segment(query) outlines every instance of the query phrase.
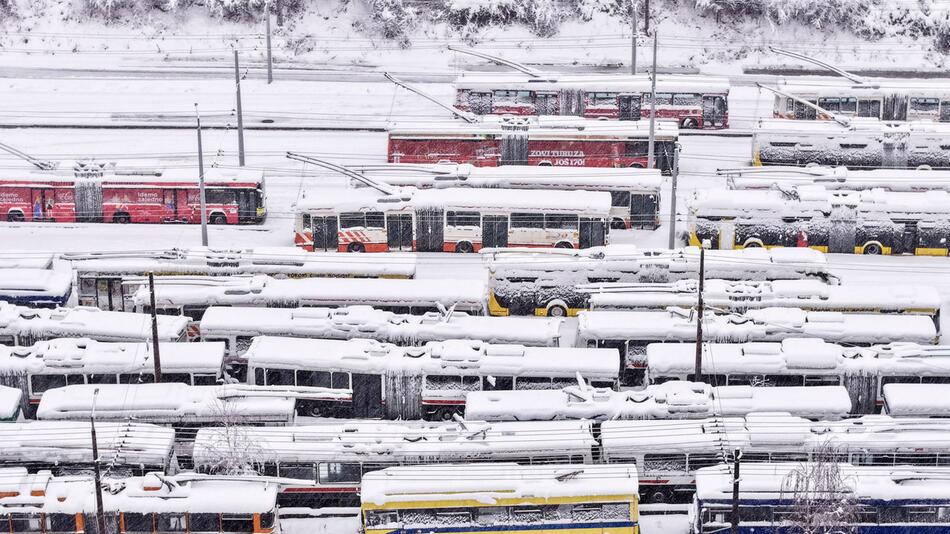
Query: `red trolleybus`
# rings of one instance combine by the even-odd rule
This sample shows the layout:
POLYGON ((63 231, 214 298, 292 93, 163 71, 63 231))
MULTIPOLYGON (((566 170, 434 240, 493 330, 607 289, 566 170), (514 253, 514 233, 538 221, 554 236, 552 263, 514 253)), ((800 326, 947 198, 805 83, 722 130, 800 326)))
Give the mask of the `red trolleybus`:
MULTIPOLYGON (((563 76, 553 80, 521 74, 475 74, 460 77, 456 82, 456 98, 455 107, 479 115, 503 114, 522 115, 573 115, 591 118, 603 118, 636 121, 649 118, 651 109, 651 81, 647 75, 625 76, 563 76)), ((656 86, 656 104, 657 118, 676 120, 680 127, 691 129, 720 129, 728 127, 728 107, 729 81, 723 78, 680 75, 676 76, 658 76, 656 86)))
MULTIPOLYGON (((73 175, 49 173, 37 173, 21 178, 0 178, 0 216, 11 222, 33 221, 66 222, 159 223, 200 223, 200 202, 197 173, 189 169, 174 169, 143 173, 99 172, 87 173, 79 170, 73 175)), ((205 175, 207 220, 212 224, 254 224, 262 222, 265 215, 263 177, 258 173, 210 169, 205 175)))
MULTIPOLYGON (((448 122, 394 126, 389 129, 389 163, 468 163, 482 168, 506 165, 527 165, 581 167, 646 167, 648 162, 649 125, 647 121, 622 123, 562 117, 551 118, 503 117, 489 117, 478 123, 448 122)), ((671 121, 657 121, 655 125, 655 166, 668 175, 672 169, 674 145, 678 138, 678 127, 671 121)))

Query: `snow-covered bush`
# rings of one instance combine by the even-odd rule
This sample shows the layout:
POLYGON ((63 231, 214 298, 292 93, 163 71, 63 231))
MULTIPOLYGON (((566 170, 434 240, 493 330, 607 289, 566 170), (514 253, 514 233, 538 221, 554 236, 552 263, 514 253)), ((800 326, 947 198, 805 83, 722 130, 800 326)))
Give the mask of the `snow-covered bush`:
POLYGON ((536 35, 544 37, 553 35, 557 32, 559 22, 575 15, 569 7, 561 7, 557 0, 450 0, 446 5, 446 17, 456 27, 481 27, 491 25, 523 24, 529 27, 536 35))
POLYGON ((369 7, 371 14, 371 25, 385 38, 399 41, 400 46, 408 47, 410 43, 407 35, 416 25, 419 9, 408 0, 369 0, 369 7))
POLYGON ((694 7, 702 11, 713 13, 720 17, 743 18, 764 17, 774 24, 783 24, 794 22, 811 25, 819 28, 836 26, 851 28, 867 14, 868 8, 876 6, 882 0, 694 0, 694 7))

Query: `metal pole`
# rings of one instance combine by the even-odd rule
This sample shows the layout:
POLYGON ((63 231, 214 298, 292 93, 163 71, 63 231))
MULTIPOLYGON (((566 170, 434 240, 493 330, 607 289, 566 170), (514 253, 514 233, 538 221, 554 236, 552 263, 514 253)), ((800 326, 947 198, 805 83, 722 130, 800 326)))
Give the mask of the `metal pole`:
POLYGON ((735 448, 734 453, 733 486, 731 524, 731 534, 739 534, 739 524, 740 520, 739 515, 739 500, 740 478, 740 467, 741 451, 735 448))
POLYGON ((101 488, 101 472, 99 462, 99 456, 95 424, 95 410, 97 397, 99 392, 99 388, 95 388, 93 395, 92 407, 90 415, 90 424, 94 470, 94 477, 98 534, 106 534, 103 500, 101 488))
POLYGON ((637 6, 636 0, 631 0, 631 5, 630 9, 631 21, 631 75, 635 75, 637 70, 637 43, 638 29, 637 6))
POLYGON ((701 246, 700 251, 699 285, 698 290, 697 323, 697 332, 696 330, 694 382, 702 382, 702 363, 703 341, 703 328, 704 306, 703 294, 704 288, 704 270, 705 248, 701 246))
POLYGON ((653 36, 653 59, 651 81, 651 96, 648 153, 648 161, 647 168, 654 168, 655 164, 655 132, 656 110, 656 86, 657 50, 658 36, 655 30, 653 36))
POLYGON ((159 338, 154 281, 154 272, 149 271, 148 277, 150 293, 152 332, 153 363, 155 376, 154 383, 162 383, 162 375, 159 345, 159 338))
POLYGON ((202 139, 200 116, 198 112, 197 102, 195 105, 197 125, 198 157, 199 171, 199 188, 200 210, 201 236, 202 246, 207 247, 208 243, 206 196, 204 174, 202 139))
POLYGON ((644 31, 648 33, 650 29, 650 0, 644 0, 644 31))
POLYGON ((266 42, 267 64, 267 83, 270 84, 273 82, 272 59, 271 29, 271 17, 269 3, 265 3, 266 31, 266 42))
POLYGON ((669 229, 668 248, 673 249, 675 246, 676 208, 677 210, 677 186, 679 166, 679 159, 680 147, 679 143, 674 143, 673 165, 672 170, 670 210, 669 219, 669 229))
POLYGON ((244 136, 243 123, 242 103, 240 81, 239 66, 238 51, 234 49, 234 68, 236 88, 236 106, 237 112, 238 136, 239 166, 245 166, 245 161, 244 136))

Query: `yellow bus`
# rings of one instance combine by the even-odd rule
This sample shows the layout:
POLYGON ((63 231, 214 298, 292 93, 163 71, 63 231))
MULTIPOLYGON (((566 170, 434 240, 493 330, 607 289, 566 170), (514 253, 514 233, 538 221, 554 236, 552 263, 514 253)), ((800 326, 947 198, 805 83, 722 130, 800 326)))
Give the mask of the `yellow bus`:
POLYGON ((365 474, 362 481, 362 521, 365 534, 459 533, 488 533, 523 534, 555 531, 565 534, 638 534, 638 483, 636 466, 632 464, 590 465, 553 464, 545 465, 519 465, 511 463, 478 463, 474 464, 444 464, 393 467, 365 474))

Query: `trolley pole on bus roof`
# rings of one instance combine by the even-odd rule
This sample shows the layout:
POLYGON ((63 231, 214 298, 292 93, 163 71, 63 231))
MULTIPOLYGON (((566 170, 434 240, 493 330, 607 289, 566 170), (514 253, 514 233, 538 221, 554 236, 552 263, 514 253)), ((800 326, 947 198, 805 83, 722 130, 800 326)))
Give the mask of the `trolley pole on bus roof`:
POLYGON ((236 105, 238 132, 238 140, 239 166, 245 166, 245 157, 244 138, 243 119, 241 90, 238 52, 235 48, 234 53, 234 67, 236 90, 236 105))
POLYGON ((94 473, 95 494, 96 502, 96 513, 98 530, 98 534, 106 534, 103 500, 101 485, 101 474, 99 460, 99 456, 95 426, 95 414, 96 402, 99 391, 97 387, 93 393, 92 406, 90 416, 90 424, 94 473))
POLYGON ((648 153, 648 159, 647 168, 654 168, 655 162, 655 133, 656 111, 656 90, 657 58, 658 32, 654 29, 653 38, 653 51, 651 83, 651 95, 649 132, 648 153))
POLYGON ((635 75, 637 70, 637 44, 638 29, 637 6, 637 0, 631 0, 630 6, 631 26, 631 75, 635 75))
POLYGON ((267 83, 270 84, 273 82, 272 62, 271 26, 271 15, 269 7, 270 3, 265 1, 265 16, 266 38, 267 77, 267 83))
POLYGON ((154 279, 154 272, 150 270, 148 277, 150 294, 151 314, 152 336, 153 360, 155 378, 154 383, 162 383, 162 375, 160 355, 159 344, 159 336, 156 306, 154 279))
POLYGON ((677 141, 674 145, 672 172, 671 179, 671 195, 669 221, 669 225, 668 248, 673 249, 675 245, 676 207, 677 209, 677 186, 679 167, 679 162, 680 146, 677 141))
POLYGON ((207 214, 206 203, 206 195, 204 173, 202 139, 202 133, 201 129, 200 116, 197 103, 195 103, 197 126, 198 157, 199 173, 199 194, 201 233, 201 242, 204 247, 208 246, 207 214))
POLYGON ((695 360, 694 373, 695 375, 694 382, 702 382, 702 364, 703 342, 703 329, 704 307, 703 293, 704 291, 704 273, 705 247, 701 246, 700 251, 699 280, 698 291, 697 324, 695 350, 695 360))
POLYGON ((739 511, 740 469, 741 449, 734 449, 734 456, 733 481, 732 503, 731 526, 731 534, 739 534, 739 511))

